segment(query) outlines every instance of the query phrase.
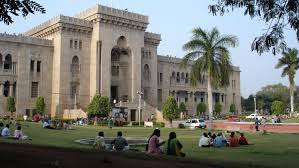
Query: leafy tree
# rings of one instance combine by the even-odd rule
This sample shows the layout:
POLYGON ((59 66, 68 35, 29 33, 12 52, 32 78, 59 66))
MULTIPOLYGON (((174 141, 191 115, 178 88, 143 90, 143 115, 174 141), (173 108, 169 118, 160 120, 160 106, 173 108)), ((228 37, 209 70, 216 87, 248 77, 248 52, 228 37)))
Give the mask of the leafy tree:
MULTIPOLYGON (((288 51, 287 52, 283 52, 283 57, 279 59, 277 64, 275 68, 277 69, 283 67, 283 71, 281 76, 284 77, 287 75, 288 75, 289 81, 290 87, 289 85, 290 99, 291 112, 294 112, 294 95, 295 83, 294 79, 296 74, 296 72, 299 68, 299 63, 298 50, 296 49, 288 49, 288 51)), ((299 22, 298 23, 299 25, 299 22)))
POLYGON ((230 111, 231 113, 235 113, 236 112, 236 108, 235 104, 231 104, 230 107, 230 111))
POLYGON ((297 105, 296 108, 297 113, 299 113, 299 105, 297 105))
POLYGON ((36 99, 35 104, 36 111, 40 114, 44 114, 43 113, 45 106, 44 98, 42 96, 38 96, 36 99))
POLYGON ((257 104, 257 109, 262 110, 264 109, 264 101, 260 99, 259 100, 258 98, 257 102, 256 106, 257 104))
POLYGON ((7 99, 6 111, 7 110, 9 112, 11 112, 11 117, 13 115, 13 111, 14 113, 16 109, 15 107, 15 103, 14 98, 9 96, 7 99))
POLYGON ((34 1, 30 0, 1 0, 0 3, 0 21, 3 22, 8 25, 12 23, 13 23, 12 16, 12 15, 19 16, 19 14, 22 14, 23 17, 25 17, 29 14, 35 14, 35 12, 45 13, 46 11, 40 4, 34 1))
POLYGON ((111 106, 110 101, 108 97, 102 96, 104 97, 100 97, 99 102, 100 113, 98 115, 101 117, 108 117, 108 116, 112 109, 111 106))
POLYGON ((198 104, 197 107, 197 115, 201 114, 206 112, 206 104, 202 102, 198 104))
POLYGON ((92 116, 103 117, 107 117, 109 114, 111 110, 111 107, 110 102, 108 97, 102 97, 98 95, 97 95, 95 96, 94 96, 91 102, 88 107, 88 113, 92 116))
POLYGON ((179 106, 179 112, 186 112, 187 111, 186 106, 184 102, 181 102, 179 106))
POLYGON ((216 114, 220 115, 218 114, 220 114, 222 110, 222 106, 221 103, 217 102, 215 105, 215 110, 216 114))
POLYGON ((173 119, 177 119, 179 116, 178 110, 177 103, 174 97, 170 96, 168 96, 167 99, 162 108, 163 118, 164 118, 170 121, 170 124, 172 128, 172 121, 173 119))
POLYGON ((277 115, 285 113, 284 112, 285 107, 283 102, 281 101, 274 101, 272 104, 271 109, 273 114, 277 115))
POLYGON ((242 109, 246 111, 254 111, 254 97, 255 96, 251 95, 246 99, 242 97, 241 99, 242 109))
POLYGON ((229 47, 236 47, 238 43, 238 37, 231 35, 221 35, 217 28, 213 28, 212 31, 206 31, 200 28, 196 28, 192 30, 193 35, 191 40, 186 43, 183 47, 184 50, 189 52, 184 56, 181 64, 185 69, 190 62, 192 64, 191 69, 191 84, 195 87, 198 82, 202 80, 204 74, 207 75, 207 82, 208 102, 208 106, 210 125, 212 125, 213 112, 212 101, 212 87, 216 87, 220 86, 223 87, 228 86, 230 81, 229 79, 232 72, 232 65, 230 60, 230 56, 229 47))
POLYGON ((239 8, 244 9, 244 15, 249 15, 252 19, 257 18, 264 21, 268 27, 262 35, 258 37, 256 37, 251 46, 251 49, 256 51, 260 54, 271 51, 274 55, 278 52, 286 50, 286 43, 284 40, 284 31, 290 28, 296 32, 297 36, 297 40, 299 41, 299 0, 218 0, 217 2, 209 6, 210 12, 214 15, 218 14, 223 15, 227 12, 237 11, 236 8, 239 9, 239 8))

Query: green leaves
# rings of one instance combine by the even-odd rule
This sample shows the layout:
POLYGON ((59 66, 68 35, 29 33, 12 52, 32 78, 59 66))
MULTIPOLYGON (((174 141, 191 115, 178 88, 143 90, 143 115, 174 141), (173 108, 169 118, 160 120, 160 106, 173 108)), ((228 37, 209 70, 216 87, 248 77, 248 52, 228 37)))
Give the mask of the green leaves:
POLYGON ((206 111, 206 104, 202 102, 198 104, 197 107, 197 115, 199 115, 199 113, 205 113, 206 111))
POLYGON ((179 112, 186 112, 187 111, 186 106, 184 102, 181 102, 179 106, 179 110, 178 108, 179 112))
POLYGON ((230 112, 234 113, 235 111, 236 113, 236 108, 235 104, 231 104, 230 107, 230 112))
POLYGON ((46 11, 40 4, 34 1, 28 0, 1 0, 0 3, 0 21, 2 21, 6 24, 8 25, 12 23, 13 23, 12 17, 11 15, 19 16, 19 14, 22 14, 23 17, 25 17, 29 14, 35 14, 35 12, 45 13, 46 11))
POLYGON ((283 102, 281 101, 274 101, 272 104, 271 108, 272 112, 272 114, 278 115, 279 114, 283 114, 284 112, 285 106, 283 102))
POLYGON ((15 112, 16 108, 15 107, 15 103, 14 98, 9 96, 7 99, 6 108, 7 111, 13 113, 11 112, 15 112))
POLYGON ((111 107, 109 98, 107 97, 102 97, 98 95, 97 95, 95 96, 94 96, 91 102, 88 107, 88 113, 93 116, 107 117, 111 111, 111 107))
POLYGON ((220 113, 222 110, 222 104, 218 102, 215 104, 215 111, 216 113, 220 113))
POLYGON ((44 98, 42 96, 38 96, 36 99, 35 104, 36 111, 40 114, 42 114, 44 110, 45 106, 44 98))
POLYGON ((179 116, 179 112, 177 103, 174 97, 170 96, 168 96, 166 101, 165 104, 164 104, 162 109, 163 117, 164 118, 171 121, 174 119, 178 118, 179 116))

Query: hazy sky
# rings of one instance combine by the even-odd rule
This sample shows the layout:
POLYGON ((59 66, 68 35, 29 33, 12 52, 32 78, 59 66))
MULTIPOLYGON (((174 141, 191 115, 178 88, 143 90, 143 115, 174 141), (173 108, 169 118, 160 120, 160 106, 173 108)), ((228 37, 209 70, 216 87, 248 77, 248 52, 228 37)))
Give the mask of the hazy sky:
MULTIPOLYGON (((273 69, 280 55, 274 56, 270 54, 265 54, 259 57, 255 52, 251 52, 251 43, 256 36, 260 34, 266 27, 263 22, 257 19, 253 20, 244 16, 242 10, 222 16, 213 16, 209 13, 208 6, 214 1, 210 0, 36 0, 46 8, 47 12, 46 14, 31 15, 25 19, 21 18, 15 18, 15 24, 7 26, 0 22, 0 32, 21 33, 51 18, 60 14, 71 16, 98 3, 122 9, 127 9, 132 12, 140 13, 149 16, 150 24, 147 31, 158 33, 162 34, 162 41, 159 47, 158 54, 165 55, 172 55, 178 57, 183 57, 185 53, 182 49, 182 45, 190 39, 192 29, 199 26, 208 30, 216 26, 222 34, 233 34, 239 37, 240 45, 236 48, 231 50, 232 60, 233 64, 240 67, 241 71, 241 94, 246 97, 250 94, 254 93, 267 84, 280 83, 288 84, 287 78, 281 79, 281 70, 273 69)), ((299 48, 294 31, 289 31, 286 35, 286 40, 290 47, 294 47, 299 48)), ((299 71, 294 82, 299 83, 299 71)))

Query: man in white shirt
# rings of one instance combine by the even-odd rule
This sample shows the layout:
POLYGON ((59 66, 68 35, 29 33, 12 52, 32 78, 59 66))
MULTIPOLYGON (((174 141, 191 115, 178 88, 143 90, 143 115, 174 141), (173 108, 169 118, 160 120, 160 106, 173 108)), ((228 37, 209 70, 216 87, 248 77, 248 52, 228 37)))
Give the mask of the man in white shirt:
POLYGON ((2 131, 1 136, 3 137, 7 137, 11 136, 9 129, 9 124, 6 124, 6 126, 2 131))
POLYGON ((202 137, 200 138, 199 143, 199 147, 210 147, 209 139, 207 133, 204 133, 202 137))

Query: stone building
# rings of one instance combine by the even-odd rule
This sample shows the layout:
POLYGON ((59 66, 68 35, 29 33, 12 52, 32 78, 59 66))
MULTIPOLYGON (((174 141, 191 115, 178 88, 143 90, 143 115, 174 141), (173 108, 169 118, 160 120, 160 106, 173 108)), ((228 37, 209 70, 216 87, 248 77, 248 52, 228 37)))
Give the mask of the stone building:
MULTIPOLYGON (((149 22, 147 16, 99 5, 97 5, 72 17, 60 15, 20 35, 0 34, 0 114, 5 112, 6 97, 11 96, 15 97, 17 114, 34 113, 34 101, 37 96, 44 96, 46 104, 45 112, 53 116, 62 117, 72 109, 79 109, 86 111, 88 104, 94 95, 99 94, 110 97, 112 101, 116 100, 116 106, 129 107, 128 120, 135 121, 138 117, 138 90, 143 92, 141 103, 142 112, 140 117, 146 121, 153 113, 161 116, 159 110, 168 95, 176 96, 178 102, 186 102, 189 115, 195 114, 196 105, 200 102, 206 102, 206 82, 204 81, 196 88, 191 87, 190 82, 189 69, 179 69, 180 59, 167 56, 161 56, 156 53, 162 37, 158 34, 146 32, 149 22)), ((235 67, 231 79, 231 87, 221 88, 213 91, 214 102, 221 102, 224 106, 223 111, 228 111, 230 104, 234 103, 240 113, 241 110, 240 101, 240 69, 235 67)))

